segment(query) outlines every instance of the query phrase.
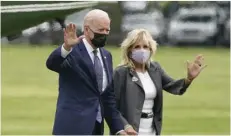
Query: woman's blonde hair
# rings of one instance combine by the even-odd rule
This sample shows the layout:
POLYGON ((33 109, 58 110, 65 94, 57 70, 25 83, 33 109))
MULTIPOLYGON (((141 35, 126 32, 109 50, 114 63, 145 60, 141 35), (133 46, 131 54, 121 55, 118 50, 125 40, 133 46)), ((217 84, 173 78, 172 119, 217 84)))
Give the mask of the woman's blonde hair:
POLYGON ((121 65, 127 66, 132 68, 136 68, 135 67, 130 57, 132 48, 135 44, 137 42, 143 40, 147 42, 150 49, 150 57, 148 63, 147 61, 147 66, 149 66, 152 56, 153 55, 155 54, 157 47, 157 42, 154 40, 153 39, 151 35, 147 30, 143 29, 135 29, 131 31, 127 34, 127 36, 124 40, 121 45, 122 51, 122 60, 121 65))

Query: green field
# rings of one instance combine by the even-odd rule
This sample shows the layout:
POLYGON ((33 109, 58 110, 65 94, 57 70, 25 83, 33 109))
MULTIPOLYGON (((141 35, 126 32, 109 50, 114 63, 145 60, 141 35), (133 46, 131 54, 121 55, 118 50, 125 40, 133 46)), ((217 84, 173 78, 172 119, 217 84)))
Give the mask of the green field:
MULTIPOLYGON (((196 54, 201 53, 205 55, 205 61, 208 66, 193 83, 186 93, 182 96, 175 96, 164 92, 163 126, 162 134, 170 135, 177 134, 214 134, 219 135, 223 134, 228 135, 230 134, 230 104, 230 89, 229 85, 230 81, 229 75, 230 65, 229 55, 230 53, 229 49, 211 48, 177 48, 164 47, 159 48, 155 58, 152 59, 159 61, 162 66, 168 74, 175 78, 185 77, 186 73, 186 60, 192 60, 196 54)), ((57 96, 58 78, 57 74, 48 70, 45 65, 46 60, 50 52, 56 47, 46 46, 39 47, 19 46, 2 46, 1 53, 2 67, 2 83, 2 116, 1 129, 3 135, 8 134, 14 135, 19 134, 31 135, 40 134, 47 135, 51 134, 54 117, 57 96)), ((120 61, 120 48, 107 48, 112 52, 114 64, 115 67, 120 61)), ((106 128, 106 134, 108 134, 108 128, 106 128)))

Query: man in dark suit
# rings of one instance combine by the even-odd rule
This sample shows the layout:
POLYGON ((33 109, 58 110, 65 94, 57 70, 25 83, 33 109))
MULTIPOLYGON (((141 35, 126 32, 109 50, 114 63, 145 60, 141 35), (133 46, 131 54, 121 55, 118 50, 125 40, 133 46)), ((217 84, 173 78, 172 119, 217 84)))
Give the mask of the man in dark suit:
POLYGON ((59 93, 57 102, 57 106, 53 131, 53 135, 102 135, 104 132, 104 127, 103 123, 105 118, 112 134, 126 135, 126 133, 123 129, 124 127, 120 119, 120 115, 116 108, 114 89, 109 87, 112 82, 112 75, 113 71, 111 54, 103 48, 105 44, 107 36, 110 31, 110 20, 108 14, 101 10, 96 9, 89 12, 84 19, 84 36, 76 37, 76 26, 73 24, 69 24, 64 31, 64 44, 53 51, 47 60, 46 64, 49 69, 58 73, 59 73, 59 93))

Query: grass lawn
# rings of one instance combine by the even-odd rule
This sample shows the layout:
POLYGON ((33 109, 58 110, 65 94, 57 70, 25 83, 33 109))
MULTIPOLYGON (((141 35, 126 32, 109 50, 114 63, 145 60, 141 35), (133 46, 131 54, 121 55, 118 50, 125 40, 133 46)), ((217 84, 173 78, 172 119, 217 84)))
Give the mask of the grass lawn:
MULTIPOLYGON (((205 55, 205 61, 208 66, 193 83, 186 93, 182 96, 174 96, 165 92, 164 93, 163 123, 162 134, 170 135, 175 134, 214 134, 219 135, 223 134, 230 135, 230 85, 229 87, 230 80, 229 76, 230 64, 229 49, 211 48, 179 48, 161 47, 158 50, 155 58, 152 59, 159 61, 162 66, 168 74, 175 78, 180 78, 186 76, 186 60, 193 60, 196 54, 201 53, 205 55)), ((11 135, 20 134, 31 135, 40 134, 47 135, 51 134, 56 105, 58 82, 58 75, 55 73, 48 70, 45 65, 46 60, 50 52, 56 47, 46 46, 39 47, 19 46, 2 46, 1 52, 2 72, 1 70, 2 77, 1 81, 2 89, 2 115, 1 117, 2 121, 1 130, 3 135, 9 134, 11 135)), ((116 48, 108 47, 114 58, 114 66, 118 65, 120 61, 120 49, 116 48)), ((108 134, 108 128, 106 128, 106 134, 108 134)))

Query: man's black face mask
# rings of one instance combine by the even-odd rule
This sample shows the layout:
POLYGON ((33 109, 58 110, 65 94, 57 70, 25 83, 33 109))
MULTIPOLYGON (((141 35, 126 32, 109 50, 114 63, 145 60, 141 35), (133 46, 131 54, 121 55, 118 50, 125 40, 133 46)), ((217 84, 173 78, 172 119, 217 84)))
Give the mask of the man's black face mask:
POLYGON ((107 39, 108 34, 105 34, 97 33, 93 31, 89 28, 94 34, 94 38, 92 39, 91 40, 92 44, 97 48, 104 47, 107 39))

